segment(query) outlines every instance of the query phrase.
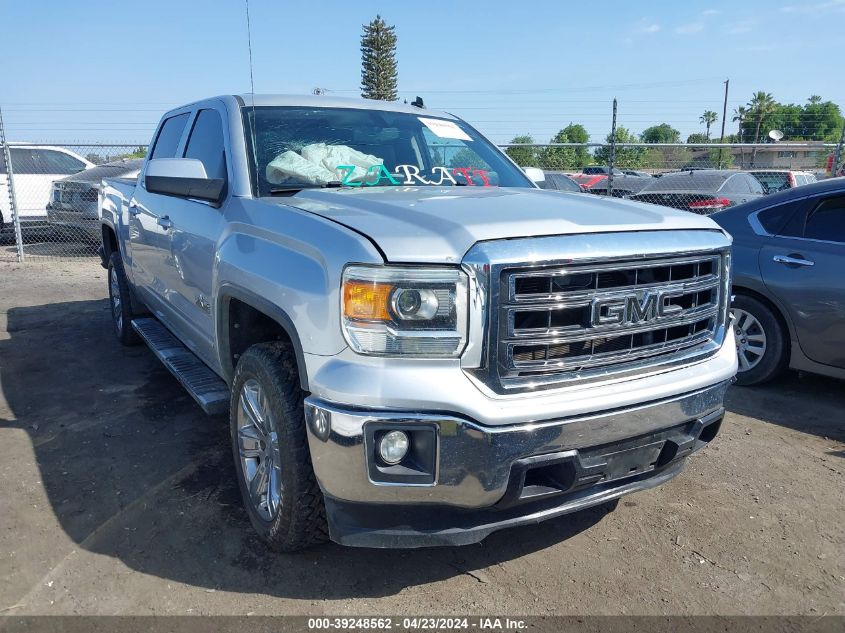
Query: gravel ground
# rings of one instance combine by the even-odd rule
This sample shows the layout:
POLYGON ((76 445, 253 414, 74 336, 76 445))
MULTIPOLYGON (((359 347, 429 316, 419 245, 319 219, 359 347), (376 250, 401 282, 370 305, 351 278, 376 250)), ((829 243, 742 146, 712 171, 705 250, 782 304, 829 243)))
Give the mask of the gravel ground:
POLYGON ((845 614, 845 390, 842 382, 792 374, 765 388, 730 388, 722 433, 712 445, 692 458, 683 474, 663 487, 624 498, 615 512, 588 511, 533 526, 499 532, 475 547, 400 551, 348 549, 331 544, 296 555, 269 554, 253 535, 236 489, 225 418, 207 418, 145 348, 123 349, 114 341, 109 322, 105 273, 92 259, 0 267, 0 614, 523 614, 845 614))

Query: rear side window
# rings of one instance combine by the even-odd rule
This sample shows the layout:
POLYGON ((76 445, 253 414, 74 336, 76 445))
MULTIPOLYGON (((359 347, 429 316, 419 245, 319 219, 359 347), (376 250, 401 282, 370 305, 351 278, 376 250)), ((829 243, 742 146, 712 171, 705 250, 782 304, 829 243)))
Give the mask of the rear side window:
POLYGON ((803 201, 795 202, 794 201, 765 209, 759 212, 757 216, 760 223, 769 234, 776 235, 782 235, 787 234, 784 229, 788 222, 797 212, 803 205, 803 201))
POLYGON ((222 121, 218 111, 211 109, 205 109, 199 111, 188 141, 184 157, 198 159, 203 163, 208 177, 226 179, 226 169, 222 121))
POLYGON ((183 132, 188 120, 189 114, 185 113, 167 119, 163 124, 159 132, 151 157, 152 159, 161 158, 174 158, 176 155, 176 151, 183 132))
POLYGON ((732 176, 725 181, 719 191, 723 193, 747 193, 750 191, 748 186, 744 179, 738 176, 732 176))
POLYGON ((74 174, 84 170, 86 167, 85 163, 80 160, 62 152, 52 150, 36 149, 37 156, 47 173, 54 174, 74 174))
POLYGON ((39 166, 38 156, 33 148, 17 148, 13 147, 9 150, 14 175, 19 175, 45 173, 39 166))
POLYGON ((84 170, 86 166, 85 162, 59 151, 41 148, 23 147, 11 147, 10 152, 12 167, 15 175, 35 174, 56 175, 67 175, 77 173, 84 170))
POLYGON ((820 203, 808 216, 804 232, 804 238, 845 243, 845 195, 834 198, 830 198, 820 203))
POLYGON ((752 176, 747 176, 747 174, 744 178, 746 182, 751 189, 752 193, 763 194, 764 192, 762 186, 758 180, 752 176))

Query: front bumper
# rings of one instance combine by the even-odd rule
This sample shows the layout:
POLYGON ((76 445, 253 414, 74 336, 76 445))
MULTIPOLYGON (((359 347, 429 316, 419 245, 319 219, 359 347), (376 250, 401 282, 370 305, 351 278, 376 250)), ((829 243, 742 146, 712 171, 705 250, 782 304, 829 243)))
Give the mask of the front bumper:
POLYGON ((313 396, 306 399, 309 444, 315 473, 325 496, 332 539, 343 544, 380 547, 410 547, 440 544, 463 544, 476 542, 498 529, 542 520, 615 499, 624 494, 657 485, 679 473, 686 457, 716 437, 723 413, 722 402, 729 380, 702 389, 626 408, 521 425, 485 426, 460 415, 350 409, 331 405, 313 396), (387 480, 372 468, 374 449, 370 427, 430 429, 437 439, 430 482, 424 483, 399 483, 387 480), (328 428, 315 425, 317 411, 327 413, 328 428))

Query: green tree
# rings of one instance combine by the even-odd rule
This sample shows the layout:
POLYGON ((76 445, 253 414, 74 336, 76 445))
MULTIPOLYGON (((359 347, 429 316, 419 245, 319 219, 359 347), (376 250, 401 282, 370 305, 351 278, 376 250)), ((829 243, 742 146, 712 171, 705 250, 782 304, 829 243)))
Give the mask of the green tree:
MULTIPOLYGON (((772 95, 763 91, 757 91, 752 97, 748 104, 749 112, 755 123, 754 139, 754 143, 759 143, 762 124, 764 119, 772 114, 776 109, 776 103, 772 95)), ((752 167, 754 166, 757 152, 756 146, 752 151, 751 162, 752 167)))
POLYGON ((809 96, 808 101, 810 105, 816 105, 822 102, 822 97, 819 95, 814 95, 816 94, 809 96))
POLYGON ((708 135, 699 133, 694 133, 689 135, 686 141, 687 145, 688 144, 700 145, 709 143, 710 140, 708 135))
POLYGON ((700 122, 706 126, 706 135, 708 142, 710 135, 710 126, 718 120, 718 116, 716 112, 708 110, 706 110, 700 118, 700 122))
POLYGON ((363 98, 391 101, 397 100, 398 77, 397 71, 396 50, 397 39, 394 25, 388 26, 379 14, 368 25, 364 25, 361 40, 362 67, 361 94, 363 98))
MULTIPOLYGON (((537 166, 539 162, 537 154, 537 149, 533 147, 511 147, 506 149, 506 153, 521 167, 532 166, 537 166)), ((510 142, 513 144, 533 144, 534 140, 532 136, 528 135, 521 135, 513 138, 510 142)))
POLYGON ((475 169, 479 169, 490 170, 490 166, 483 159, 479 157, 477 153, 471 149, 465 147, 456 151, 449 161, 449 167, 469 167, 475 169))
POLYGON ((680 132, 666 123, 662 123, 645 129, 640 136, 643 143, 680 143, 680 132))
MULTIPOLYGON (((614 160, 614 167, 636 169, 643 166, 645 155, 645 148, 639 147, 618 147, 617 145, 614 160)), ((609 133, 606 138, 607 145, 603 145, 595 150, 594 155, 594 159, 598 164, 605 165, 609 165, 610 155, 610 145, 613 141, 612 134, 609 133)), ((616 130, 616 143, 624 144, 629 143, 636 143, 640 140, 625 127, 619 126, 616 130)))
MULTIPOLYGON (((591 156, 588 147, 548 147, 541 152, 539 158, 542 169, 555 170, 579 169, 590 163, 591 156)), ((563 128, 551 139, 550 143, 588 143, 589 135, 582 124, 570 123, 567 127, 563 128)))
POLYGON ((843 118, 840 106, 830 101, 812 100, 819 95, 813 95, 807 104, 802 108, 799 116, 801 133, 801 138, 807 140, 837 142, 843 125, 843 118))

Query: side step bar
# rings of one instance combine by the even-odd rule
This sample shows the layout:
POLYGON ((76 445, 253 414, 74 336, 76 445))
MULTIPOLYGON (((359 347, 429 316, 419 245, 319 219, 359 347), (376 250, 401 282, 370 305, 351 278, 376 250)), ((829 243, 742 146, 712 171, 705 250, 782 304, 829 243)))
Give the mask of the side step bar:
POLYGON ((165 366, 177 379, 207 414, 218 414, 228 411, 230 399, 230 391, 226 383, 170 333, 157 319, 147 317, 135 319, 131 322, 133 328, 165 366))

